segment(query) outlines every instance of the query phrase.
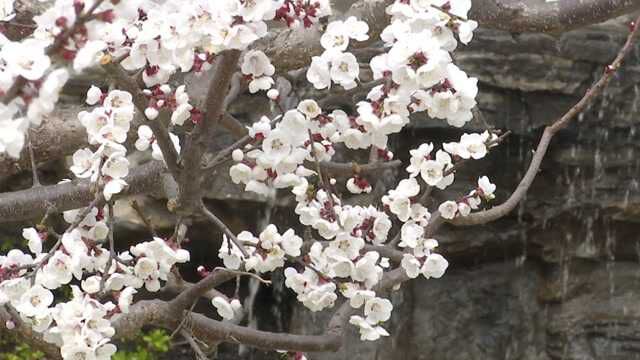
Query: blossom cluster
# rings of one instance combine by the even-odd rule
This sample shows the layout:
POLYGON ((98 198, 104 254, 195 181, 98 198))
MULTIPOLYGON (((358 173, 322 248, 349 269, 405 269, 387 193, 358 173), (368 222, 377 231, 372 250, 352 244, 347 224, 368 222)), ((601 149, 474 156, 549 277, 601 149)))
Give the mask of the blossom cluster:
MULTIPOLYGON (((285 285, 295 293, 299 301, 313 312, 333 307, 341 295, 359 313, 349 318, 365 341, 390 335, 382 325, 390 319, 394 305, 379 291, 391 262, 379 249, 384 246, 402 254, 393 260, 408 278, 442 278, 449 262, 435 251, 439 244, 427 230, 434 214, 419 200, 433 188, 444 190, 454 182, 456 168, 462 161, 482 159, 499 140, 491 132, 463 134, 459 141, 444 143, 439 150, 430 142, 412 150, 406 177, 381 197, 379 206, 349 204, 340 194, 336 181, 321 168, 333 160, 337 149, 369 150, 372 163, 391 160, 387 139, 409 125, 412 115, 421 112, 459 128, 471 120, 477 92, 477 79, 469 77, 453 63, 452 51, 470 41, 477 23, 467 18, 471 0, 396 0, 386 10, 392 20, 380 35, 384 52, 372 58, 369 64, 375 84, 351 113, 340 109, 323 110, 316 100, 306 99, 272 119, 265 116, 248 128, 251 143, 232 152, 231 180, 246 190, 272 197, 277 189, 288 189, 295 199, 295 214, 308 232, 303 239, 292 229, 280 230, 272 223, 255 235, 249 231, 224 235, 218 255, 229 270, 262 274, 284 269, 285 285)), ((274 86, 275 67, 265 53, 250 47, 268 33, 267 23, 280 20, 290 27, 312 28, 332 12, 329 0, 227 0, 129 1, 56 0, 48 10, 35 17, 36 28, 32 36, 18 43, 0 37, 0 95, 9 97, 0 103, 0 151, 18 158, 29 126, 36 126, 52 111, 69 76, 99 64, 115 63, 140 77, 141 93, 132 94, 116 89, 106 92, 94 86, 88 90, 86 102, 95 108, 77 115, 87 132, 89 146, 75 152, 70 170, 79 178, 88 178, 108 203, 125 188, 130 166, 125 145, 134 117, 134 97, 146 124, 138 126, 135 147, 140 151, 151 149, 154 160, 165 159, 152 128, 164 126, 178 154, 181 141, 170 129, 202 121, 203 113, 191 102, 186 86, 169 85, 175 73, 199 73, 212 67, 218 55, 227 50, 243 50, 239 68, 253 94, 264 90, 272 101, 280 97, 274 86)), ((137 291, 158 292, 176 265, 189 261, 190 254, 173 241, 159 238, 137 244, 118 254, 114 249, 110 205, 64 211, 69 227, 50 247, 46 242, 59 235, 34 228, 24 228, 23 235, 30 253, 15 249, 0 257, 0 304, 10 304, 45 340, 60 346, 63 358, 108 359, 114 354, 112 316, 129 312, 137 291), (56 301, 53 291, 70 286, 73 298, 56 301)), ((352 48, 369 39, 369 24, 354 17, 329 21, 320 39, 323 53, 312 58, 305 76, 314 89, 325 90, 336 84, 347 90, 359 87, 361 65, 352 48)), ((436 214, 448 220, 467 215, 494 197, 496 186, 482 175, 476 188, 460 198, 441 203, 436 214)), ((210 302, 224 320, 236 320, 242 312, 241 301, 216 295, 210 302)), ((373 191, 367 177, 355 170, 344 186, 351 196, 373 191)), ((0 19, 12 19, 13 8, 2 1, 0 19)))
MULTIPOLYGON (((399 131, 409 123, 411 114, 425 110, 430 117, 443 119, 459 128, 471 119, 477 91, 477 80, 469 77, 452 63, 451 53, 457 46, 456 36, 464 44, 468 43, 477 24, 466 18, 471 3, 467 0, 441 2, 435 1, 397 1, 386 9, 393 19, 381 36, 388 51, 372 59, 370 65, 375 79, 383 83, 372 88, 364 101, 357 104, 356 115, 352 116, 338 109, 326 114, 314 100, 302 100, 296 108, 273 120, 264 118, 250 127, 249 132, 255 141, 243 150, 236 150, 233 155, 236 164, 229 169, 233 182, 245 184, 245 190, 271 196, 275 189, 291 188, 297 203, 295 210, 302 225, 311 227, 324 241, 312 241, 302 272, 292 266, 285 270, 286 285, 297 293, 299 301, 314 312, 333 306, 339 290, 356 309, 365 304, 363 316, 351 317, 351 323, 359 327, 363 339, 372 340, 389 334, 379 325, 389 318, 392 306, 388 300, 376 296, 375 288, 389 262, 369 247, 385 245, 395 219, 401 222, 399 247, 405 250, 401 265, 411 279, 423 274, 427 278, 440 278, 448 266, 446 259, 434 251, 439 242, 426 236, 425 230, 431 219, 430 211, 416 200, 426 187, 445 189, 454 182, 456 162, 483 158, 496 139, 494 134, 464 134, 459 142, 446 143, 433 154, 434 144, 424 144, 412 151, 408 177, 382 197, 383 208, 345 205, 311 165, 315 162, 330 161, 340 143, 351 149, 376 149, 388 160, 393 155, 386 150, 388 136, 399 131)), ((313 57, 306 78, 316 89, 325 89, 336 83, 349 90, 357 85, 360 64, 349 50, 350 40, 367 41, 368 25, 354 17, 330 22, 321 38, 324 54, 313 57)), ((442 218, 451 219, 457 214, 465 215, 478 208, 481 200, 490 200, 496 187, 485 177, 481 177, 478 188, 460 200, 444 202, 438 209, 442 218), (455 213, 451 215, 450 204, 455 204, 455 213)), ((260 53, 253 53, 245 63, 258 70, 242 72, 264 83, 264 89, 272 82, 262 77, 271 75, 270 61, 260 53)), ((225 240, 220 250, 221 257, 238 269, 241 263, 250 268, 256 268, 225 240)), ((346 183, 348 192, 356 194, 372 191, 372 187, 365 178, 356 174, 346 183)), ((279 257, 274 257, 269 270, 284 266, 279 257)), ((255 248, 247 247, 246 252, 252 253, 255 248)))
POLYGON ((254 237, 249 231, 244 231, 237 235, 238 244, 228 239, 225 234, 222 244, 219 250, 219 256, 224 262, 225 267, 230 269, 237 270, 243 265, 245 270, 249 271, 253 270, 259 273, 263 273, 270 272, 284 265, 286 257, 298 257, 301 253, 302 239, 294 233, 293 229, 289 229, 281 235, 275 225, 271 224, 260 233, 259 237, 254 237), (248 257, 245 257, 238 246, 242 246, 248 257))
POLYGON ((320 42, 325 51, 319 56, 314 56, 306 75, 309 82, 313 84, 315 88, 320 89, 330 88, 333 81, 346 89, 351 89, 357 86, 356 81, 358 78, 360 71, 359 63, 355 55, 346 51, 349 45, 350 39, 358 41, 363 41, 368 40, 369 36, 367 35, 369 28, 367 23, 359 20, 353 16, 343 21, 338 20, 330 23, 322 36, 320 42))
MULTIPOLYGON (((58 1, 49 10, 33 19, 37 26, 33 36, 22 41, 11 41, 0 35, 0 95, 8 98, 0 103, 0 126, 5 130, 0 137, 0 153, 6 153, 15 158, 19 157, 25 142, 25 133, 31 125, 39 126, 43 118, 52 112, 59 98, 59 94, 69 77, 69 68, 57 66, 52 60, 52 55, 59 55, 66 61, 73 61, 73 71, 82 71, 93 62, 98 62, 100 49, 94 50, 96 46, 86 46, 86 37, 89 27, 96 28, 107 23, 103 17, 96 17, 91 20, 92 25, 76 23, 75 30, 71 35, 70 27, 76 19, 86 15, 83 11, 84 7, 79 8, 74 6, 72 1, 58 1), (79 54, 76 61, 72 60, 79 54)), ((5 22, 14 16, 13 1, 2 1, 0 14, 5 22)), ((104 2, 106 6, 115 7, 109 2, 104 2)), ((92 33, 98 34, 97 30, 92 33)))
POLYGON ((103 193, 106 200, 110 200, 113 195, 121 192, 127 184, 123 178, 129 174, 129 162, 126 157, 127 148, 122 144, 126 141, 134 114, 134 107, 130 93, 118 90, 111 91, 105 95, 100 89, 94 86, 88 92, 87 103, 91 105, 100 104, 91 111, 83 111, 78 114, 78 119, 87 131, 90 145, 98 146, 95 151, 88 148, 77 150, 73 155, 73 164, 70 170, 79 178, 88 178, 93 182, 104 186, 103 193))
MULTIPOLYGON (((338 109, 326 114, 313 100, 303 100, 296 109, 287 111, 273 128, 269 119, 265 118, 248 129, 255 141, 243 151, 237 149, 232 156, 237 163, 230 170, 232 181, 246 185, 245 190, 270 195, 277 188, 291 188, 297 203, 295 211, 302 225, 311 227, 325 242, 313 241, 302 273, 292 267, 285 269, 286 285, 296 292, 299 301, 314 312, 333 306, 339 289, 355 309, 365 304, 363 316, 352 316, 351 323, 359 327, 363 339, 372 340, 389 334, 379 325, 389 318, 392 306, 388 300, 377 297, 375 289, 389 261, 366 247, 386 244, 394 218, 401 222, 399 246, 405 250, 401 265, 411 279, 422 273, 427 278, 441 278, 449 264, 445 258, 434 252, 438 240, 425 237, 425 230, 431 218, 430 211, 416 200, 423 190, 420 181, 426 186, 444 189, 453 183, 456 163, 463 160, 483 158, 497 139, 491 133, 464 134, 459 142, 446 143, 434 154, 432 144, 424 144, 411 152, 411 162, 407 170, 410 176, 381 198, 385 209, 345 205, 322 181, 314 180, 321 176, 309 164, 314 161, 330 161, 339 142, 351 149, 376 148, 391 157, 386 150, 388 136, 399 131, 408 124, 411 113, 426 111, 431 117, 445 119, 451 125, 460 127, 471 119, 477 91, 477 80, 470 78, 452 63, 451 53, 457 46, 456 34, 462 43, 468 43, 477 24, 466 19, 471 1, 456 1, 441 3, 437 1, 409 2, 397 1, 387 9, 393 20, 381 36, 389 51, 372 59, 370 64, 375 80, 383 80, 383 84, 373 87, 366 99, 357 105, 357 115, 351 116, 338 109)), ((356 57, 348 51, 350 40, 363 41, 368 39, 366 23, 353 17, 329 23, 320 41, 325 53, 313 58, 306 77, 316 89, 325 89, 336 83, 348 90, 356 86, 360 67, 356 57)), ((496 187, 485 177, 481 177, 478 188, 460 200, 444 202, 438 209, 443 218, 452 219, 458 214, 465 215, 480 206, 480 200, 490 200, 496 187), (451 214, 450 204, 455 204, 455 212, 451 214)), ((347 189, 354 194, 372 191, 367 179, 357 175, 347 181, 347 189)), ((258 79, 271 71, 268 60, 258 53, 253 55, 256 65, 258 79)), ((220 251, 222 259, 229 259, 231 248, 226 241, 220 251)), ((232 264, 238 269, 242 254, 236 248, 232 264)), ((279 258, 273 269, 282 266, 279 258)))
POLYGON ((32 326, 33 330, 43 335, 44 340, 59 346, 64 359, 83 358, 109 359, 116 349, 109 339, 115 334, 109 318, 118 313, 127 313, 138 289, 144 286, 149 291, 159 291, 161 280, 166 280, 171 268, 178 263, 189 261, 189 252, 171 246, 164 240, 159 238, 133 246, 129 251, 115 255, 103 247, 104 240, 111 230, 106 226, 104 208, 94 208, 87 210, 81 209, 64 212, 67 222, 79 222, 78 228, 65 232, 48 253, 43 253, 43 240, 47 240, 49 235, 30 228, 24 230, 23 235, 33 256, 15 249, 0 258, 0 273, 2 277, 0 284, 0 303, 12 305, 20 315, 22 320, 32 326), (71 286, 73 296, 71 300, 54 303, 53 291, 64 286, 71 286), (112 297, 116 302, 99 300, 105 295, 112 297), (79 216, 86 213, 85 217, 79 220, 79 216), (76 280, 81 286, 74 285, 76 280))
MULTIPOLYGON (((293 26, 301 22, 309 25, 330 13, 329 1, 320 1, 304 7, 293 1, 256 0, 250 1, 224 0, 213 2, 204 0, 159 2, 148 0, 114 1, 75 0, 56 0, 46 11, 34 17, 36 28, 31 38, 18 42, 9 41, 3 35, 0 41, 0 96, 15 91, 12 86, 23 81, 21 88, 5 102, 0 104, 0 125, 5 130, 0 137, 0 153, 5 152, 17 158, 24 145, 25 133, 30 125, 39 125, 43 117, 52 111, 61 90, 68 78, 70 69, 77 74, 95 65, 121 59, 120 64, 128 71, 142 71, 142 80, 148 88, 167 84, 171 76, 177 72, 200 71, 207 69, 218 53, 230 49, 243 50, 267 33, 267 21, 278 18, 293 26), (52 55, 60 56, 71 68, 53 66, 52 55)), ((14 16, 13 2, 3 1, 0 15, 5 22, 14 16)), ((185 106, 178 111, 178 123, 185 120, 185 106)))
POLYGON ((317 121, 317 117, 321 114, 321 110, 316 102, 311 100, 301 102, 297 109, 287 111, 273 129, 269 119, 265 117, 260 121, 253 124, 249 131, 249 135, 261 142, 259 147, 249 146, 246 153, 238 149, 233 154, 234 160, 238 163, 231 167, 230 172, 233 182, 245 184, 245 190, 267 195, 271 193, 273 189, 291 187, 297 185, 304 177, 312 174, 313 172, 301 166, 305 160, 313 160, 313 152, 318 151, 320 159, 329 159, 334 152, 333 148, 323 146, 322 142, 311 141, 314 135, 308 135, 312 130, 312 124, 317 121))
POLYGON ((30 125, 39 126, 43 118, 52 112, 58 100, 60 91, 66 83, 69 77, 68 71, 62 67, 45 74, 50 64, 49 58, 45 53, 45 47, 41 42, 34 40, 18 43, 10 42, 3 45, 0 51, 0 95, 4 94, 11 89, 12 84, 19 78, 26 79, 27 83, 21 92, 21 96, 6 104, 0 102, 0 127, 4 130, 0 134, 0 153, 6 153, 13 158, 19 158, 25 143, 25 135, 30 125))

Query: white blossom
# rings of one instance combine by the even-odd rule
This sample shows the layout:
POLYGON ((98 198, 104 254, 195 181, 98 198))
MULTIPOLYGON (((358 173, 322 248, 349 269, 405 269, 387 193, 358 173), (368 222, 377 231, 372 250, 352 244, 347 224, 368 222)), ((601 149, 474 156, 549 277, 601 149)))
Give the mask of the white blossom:
POLYGON ((24 228, 22 234, 23 238, 28 241, 28 247, 31 252, 36 255, 42 253, 43 246, 42 245, 42 239, 40 235, 35 228, 24 228))
POLYGON ((6 64, 6 71, 16 76, 21 76, 28 80, 37 80, 43 77, 45 73, 51 65, 51 61, 45 53, 45 49, 46 43, 33 39, 28 39, 21 42, 10 42, 4 45, 0 51, 0 57, 6 64))
POLYGON ((491 183, 488 177, 487 176, 483 176, 478 179, 478 188, 482 191, 482 195, 484 198, 491 199, 495 198, 495 197, 494 193, 496 189, 496 185, 491 183))
POLYGON ((122 313, 126 314, 129 312, 130 306, 133 300, 133 296, 138 292, 132 287, 126 287, 120 294, 118 298, 118 307, 122 313))
POLYGON ((230 301, 220 296, 212 298, 212 305, 216 308, 218 313, 223 319, 228 320, 232 320, 237 317, 240 312, 242 307, 238 299, 233 299, 230 301))
POLYGON ((22 295, 19 302, 16 307, 16 310, 24 316, 31 317, 38 317, 44 315, 49 311, 49 307, 53 302, 54 298, 52 292, 39 285, 35 285, 22 295))
POLYGON ((445 219, 451 220, 455 217, 458 210, 458 204, 454 201, 444 201, 438 208, 439 212, 440 210, 440 215, 445 219))
POLYGON ((388 299, 378 298, 373 298, 366 301, 365 305, 364 312, 366 319, 369 323, 374 324, 387 321, 390 317, 393 306, 388 299))
POLYGON ((433 254, 429 255, 425 261, 421 270, 423 274, 426 278, 439 278, 443 276, 449 264, 447 260, 439 254, 433 254))
POLYGON ((98 103, 101 99, 103 95, 102 91, 97 87, 93 85, 92 85, 88 91, 87 90, 87 94, 86 103, 90 105, 94 105, 98 103))
POLYGON ((361 340, 374 341, 378 339, 383 336, 389 336, 389 333, 385 329, 380 326, 371 323, 365 319, 359 316, 354 315, 350 317, 350 323, 358 327, 360 332, 361 340))

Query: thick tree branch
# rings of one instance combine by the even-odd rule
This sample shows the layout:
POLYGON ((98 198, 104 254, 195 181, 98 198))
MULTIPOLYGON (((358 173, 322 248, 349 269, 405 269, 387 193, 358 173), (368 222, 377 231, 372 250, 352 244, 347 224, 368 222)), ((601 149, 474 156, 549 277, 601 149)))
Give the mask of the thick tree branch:
MULTIPOLYGON (((162 289, 162 291, 168 293, 177 295, 182 293, 192 288, 196 284, 185 281, 179 274, 170 273, 166 284, 162 289)), ((220 296, 226 299, 226 295, 213 288, 211 288, 205 292, 200 296, 210 300, 216 297, 220 296)))
POLYGON ((183 169, 181 176, 178 180, 179 188, 179 210, 187 215, 193 214, 199 210, 203 193, 202 184, 202 171, 201 166, 202 158, 207 149, 208 140, 212 138, 212 133, 223 117, 225 103, 233 75, 236 69, 240 55, 240 51, 234 50, 227 50, 217 57, 215 72, 210 84, 205 103, 205 110, 204 119, 199 123, 195 127, 187 137, 181 154, 183 169))
MULTIPOLYGON (((38 127, 31 128, 31 141, 35 157, 39 164, 70 154, 87 143, 87 134, 84 128, 77 119, 77 114, 83 108, 80 106, 72 106, 65 104, 59 104, 52 114, 43 119, 42 124, 38 127)), ((0 155, 0 179, 10 176, 31 168, 30 160, 26 148, 22 154, 21 158, 16 160, 5 154, 0 155)))
MULTIPOLYGON (((58 212, 83 207, 90 203, 94 197, 93 185, 88 181, 82 179, 70 182, 0 194, 0 223, 32 219, 43 216, 49 207, 54 207, 58 212)), ((159 178, 166 168, 162 162, 154 161, 132 169, 125 179, 129 186, 119 195, 126 195, 150 192, 157 189, 159 178)))
POLYGON ((615 17, 635 11, 640 9, 640 1, 634 0, 560 0, 556 1, 538 0, 474 0, 469 17, 479 22, 481 26, 519 33, 528 32, 561 33, 588 25, 602 22, 615 17))
POLYGON ((214 271, 198 282, 188 287, 170 302, 170 306, 174 312, 179 312, 188 308, 191 304, 210 290, 223 283, 233 279, 237 276, 231 272, 223 271, 214 271))
MULTIPOLYGON (((343 332, 345 324, 354 310, 348 302, 344 302, 336 311, 329 322, 326 334, 312 336, 275 333, 257 330, 211 319, 197 313, 188 312, 183 316, 188 316, 189 329, 194 336, 209 343, 227 342, 246 345, 271 350, 276 349, 283 350, 308 352, 337 351, 342 345, 343 332)), ((182 317, 175 315, 184 312, 193 302, 212 288, 234 277, 232 273, 214 272, 196 284, 190 286, 176 298, 169 302, 157 300, 141 301, 132 306, 129 313, 116 316, 111 322, 116 331, 116 336, 125 338, 135 336, 140 328, 147 325, 154 325, 173 330, 180 326, 183 322, 182 317)), ((379 292, 388 291, 393 287, 410 279, 404 269, 399 267, 386 273, 381 281, 374 289, 379 292)), ((394 258, 400 258, 399 252, 395 251, 394 258)))
MULTIPOLYGON (((640 1, 634 0, 560 0, 556 1, 536 0, 474 0, 469 18, 478 21, 481 27, 498 29, 516 33, 529 32, 561 33, 581 27, 602 22, 640 9, 640 1)), ((279 72, 284 72, 309 65, 311 56, 318 56, 325 50, 320 46, 319 39, 322 34, 316 30, 299 31, 298 29, 286 29, 275 32, 260 42, 258 47, 269 56, 279 72)), ((393 2, 389 0, 376 2, 362 0, 353 2, 351 8, 342 17, 355 16, 367 22, 370 28, 370 41, 355 43, 349 47, 356 49, 370 46, 371 41, 375 41, 388 22, 385 12, 385 5, 393 2)))
MULTIPOLYGON (((226 342, 251 346, 271 350, 276 349, 307 352, 328 351, 336 351, 341 345, 342 341, 341 337, 333 334, 325 335, 300 335, 266 332, 211 319, 201 314, 195 313, 186 313, 185 316, 189 316, 188 325, 190 330, 195 337, 208 343, 226 342)), ((116 331, 116 336, 122 338, 129 338, 135 336, 141 327, 148 325, 153 325, 163 327, 171 330, 177 328, 182 321, 182 316, 175 312, 172 304, 158 300, 150 300, 148 301, 140 301, 132 306, 129 313, 118 315, 112 320, 112 324, 116 331)))
POLYGON ((570 110, 552 124, 546 127, 540 140, 530 164, 524 176, 516 189, 504 203, 487 210, 471 214, 464 217, 458 216, 450 222, 456 225, 473 225, 484 224, 502 218, 512 211, 525 196, 529 188, 533 182, 539 170, 551 140, 558 131, 564 128, 580 113, 585 110, 588 106, 604 89, 609 83, 616 71, 621 67, 623 60, 633 47, 634 43, 638 36, 640 25, 640 17, 638 17, 625 43, 614 60, 605 70, 601 77, 570 110))

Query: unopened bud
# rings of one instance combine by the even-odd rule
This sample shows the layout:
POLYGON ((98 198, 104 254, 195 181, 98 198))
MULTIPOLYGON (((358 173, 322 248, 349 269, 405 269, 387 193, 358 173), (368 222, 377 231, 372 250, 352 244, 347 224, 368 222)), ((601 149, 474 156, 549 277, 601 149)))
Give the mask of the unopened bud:
POLYGON ((270 99, 274 101, 278 100, 279 96, 279 91, 276 89, 270 89, 267 93, 267 97, 270 99))
POLYGON ((243 160, 244 156, 244 154, 241 149, 237 149, 232 152, 232 157, 235 162, 239 162, 243 160))
POLYGON ((201 265, 202 266, 198 266, 197 271, 197 272, 200 276, 204 278, 205 277, 209 275, 210 273, 205 267, 201 265))
POLYGON ((147 107, 144 112, 146 117, 150 120, 154 120, 158 117, 159 113, 157 109, 151 107, 147 107))

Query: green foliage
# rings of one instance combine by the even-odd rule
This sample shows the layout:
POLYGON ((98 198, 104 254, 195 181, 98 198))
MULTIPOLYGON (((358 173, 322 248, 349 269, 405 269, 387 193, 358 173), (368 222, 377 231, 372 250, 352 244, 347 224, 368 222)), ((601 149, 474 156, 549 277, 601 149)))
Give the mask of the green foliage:
POLYGON ((168 352, 170 348, 170 342, 171 338, 167 332, 159 329, 155 329, 145 333, 141 333, 132 343, 125 344, 112 358, 114 360, 150 360, 157 359, 159 355, 168 352))
MULTIPOLYGON (((167 331, 157 329, 146 332, 141 332, 135 340, 118 346, 120 350, 111 358, 114 360, 156 360, 161 355, 169 351, 171 339, 167 331)), ((45 353, 32 349, 28 344, 20 342, 12 337, 0 339, 0 360, 45 360, 45 353)))
POLYGON ((24 243, 22 238, 10 237, 2 237, 0 243, 0 253, 5 254, 9 251, 16 248, 20 248, 24 247, 24 243))
POLYGON ((151 331, 142 337, 148 348, 156 352, 163 353, 168 351, 170 347, 170 342, 171 338, 170 337, 165 330, 157 329, 151 331))
POLYGON ((0 342, 0 349, 3 349, 0 353, 0 360, 40 360, 45 358, 45 354, 40 351, 32 349, 28 344, 18 342, 14 337, 3 338, 0 342), (10 349, 13 351, 6 351, 10 349))
POLYGON ((37 360, 44 359, 45 354, 40 351, 31 349, 27 344, 22 343, 17 345, 14 352, 0 355, 1 360, 37 360))

